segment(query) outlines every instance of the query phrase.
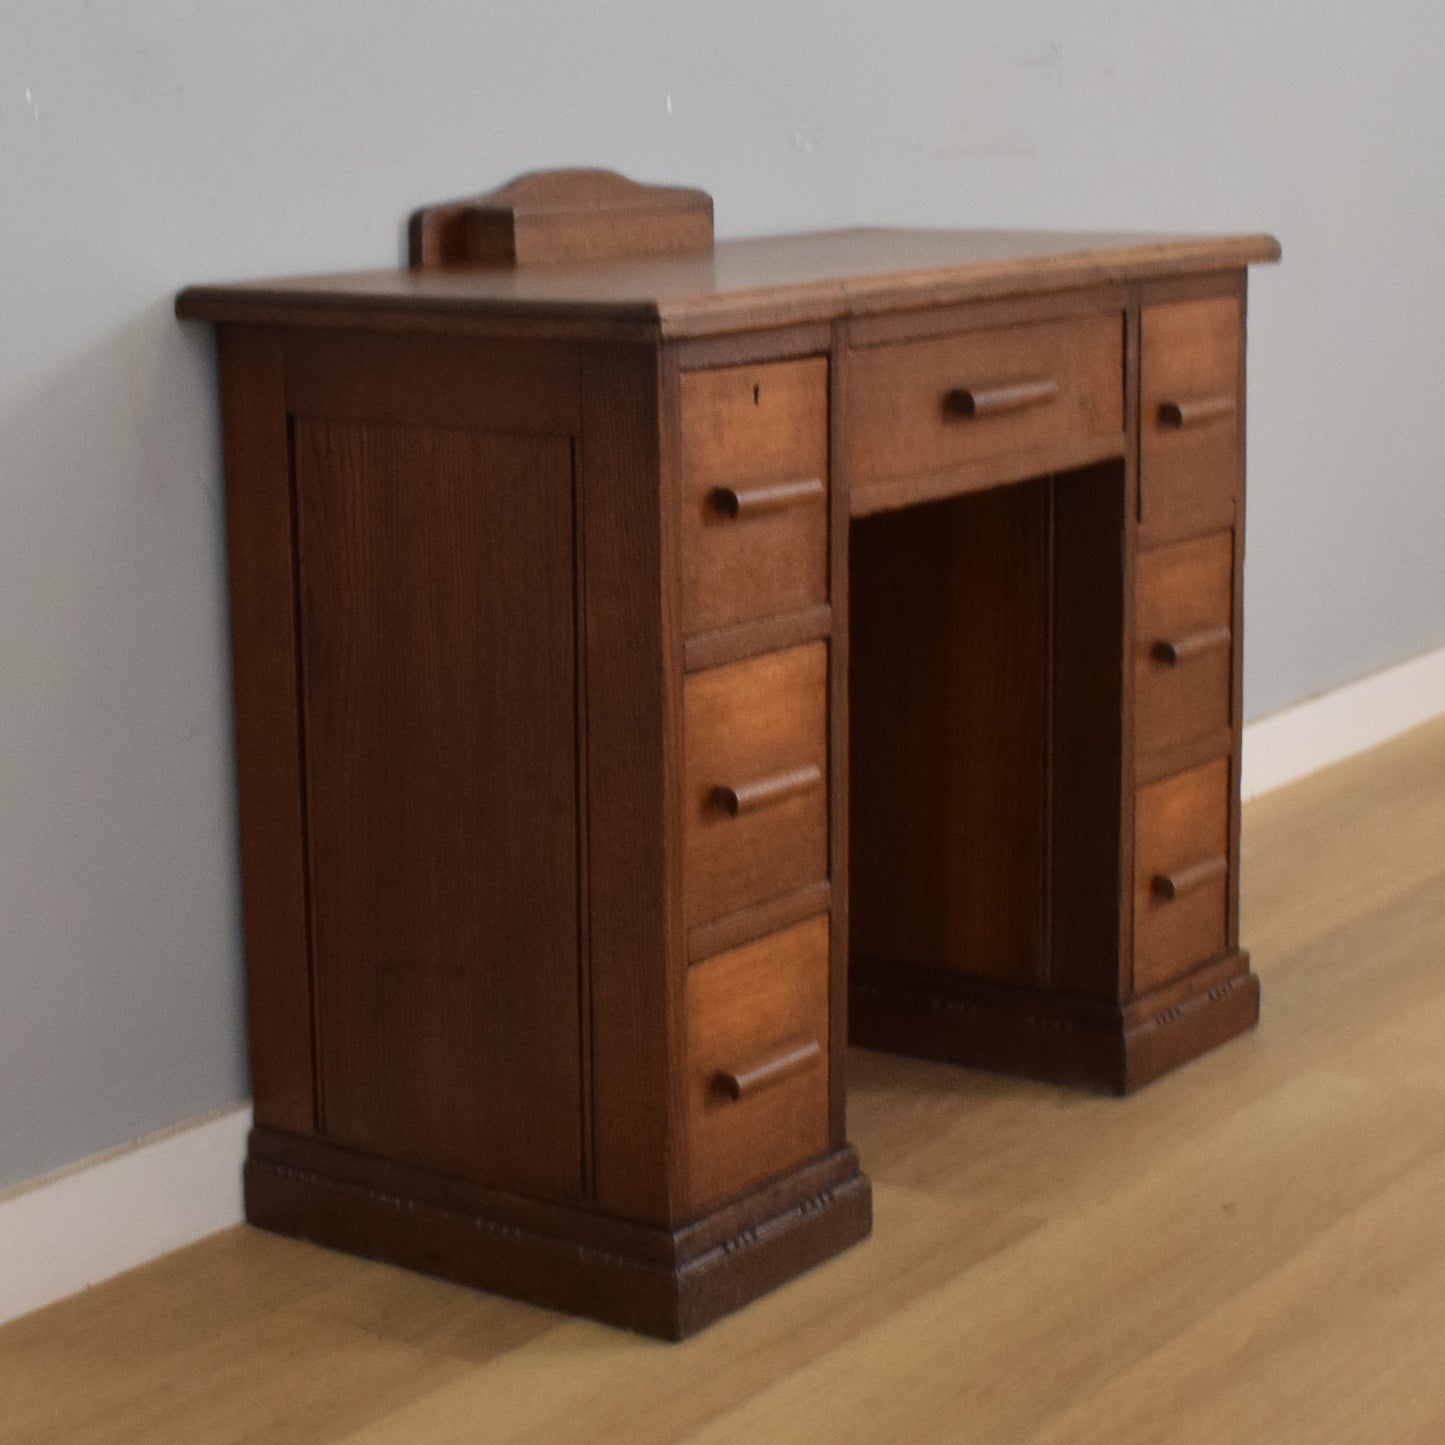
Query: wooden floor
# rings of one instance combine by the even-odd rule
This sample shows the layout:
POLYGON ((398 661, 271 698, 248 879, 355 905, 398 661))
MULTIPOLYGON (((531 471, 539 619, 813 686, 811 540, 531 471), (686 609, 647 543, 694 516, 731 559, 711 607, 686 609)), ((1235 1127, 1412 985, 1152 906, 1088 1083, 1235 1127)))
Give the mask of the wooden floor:
POLYGON ((629 1442, 1034 1442, 1038 1445, 1332 1445, 1440 1445, 1445 1428, 1445 724, 1435 726, 1246 809, 1244 935, 1265 988, 1261 1029, 1123 1102, 860 1053, 851 1061, 851 1131, 876 1186, 876 1232, 870 1242, 680 1347, 661 1344, 238 1228, 0 1330, 0 1442, 308 1442, 629 1442))

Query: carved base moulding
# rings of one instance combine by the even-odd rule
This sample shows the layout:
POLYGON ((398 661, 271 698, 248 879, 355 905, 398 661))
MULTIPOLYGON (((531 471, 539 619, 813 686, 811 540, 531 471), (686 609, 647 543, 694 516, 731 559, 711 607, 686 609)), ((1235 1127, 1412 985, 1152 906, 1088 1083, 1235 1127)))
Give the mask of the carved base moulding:
POLYGON ((852 1148, 844 1148, 772 1182, 745 1199, 672 1231, 617 1220, 595 1211, 490 1191, 435 1173, 259 1128, 252 1135, 244 1182, 247 1220, 262 1228, 667 1339, 683 1339, 866 1237, 871 1229, 871 1190, 852 1148))
POLYGON ((850 1036, 858 1046, 928 1058, 1057 1084, 1090 1087, 1117 1094, 1130 1093, 1191 1059, 1253 1028, 1259 1019, 1260 990, 1246 951, 1235 951, 1183 979, 1122 1004, 1030 988, 987 983, 961 976, 853 959, 850 986, 850 1036))

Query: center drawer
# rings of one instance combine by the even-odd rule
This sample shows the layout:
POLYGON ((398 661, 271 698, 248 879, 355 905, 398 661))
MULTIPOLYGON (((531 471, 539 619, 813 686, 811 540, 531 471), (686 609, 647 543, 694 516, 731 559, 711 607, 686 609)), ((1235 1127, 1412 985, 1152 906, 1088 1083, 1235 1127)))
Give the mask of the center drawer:
MULTIPOLYGON (((1123 315, 1110 314, 982 331, 943 338, 858 349, 849 357, 847 433, 851 485, 855 493, 893 480, 1003 459, 1122 435, 1124 421, 1123 315)), ((1040 468, 1021 460, 1018 478, 1040 468)))
POLYGON ((684 684, 685 914, 690 928, 826 879, 828 873, 827 730, 828 648, 820 642, 689 675, 684 684))

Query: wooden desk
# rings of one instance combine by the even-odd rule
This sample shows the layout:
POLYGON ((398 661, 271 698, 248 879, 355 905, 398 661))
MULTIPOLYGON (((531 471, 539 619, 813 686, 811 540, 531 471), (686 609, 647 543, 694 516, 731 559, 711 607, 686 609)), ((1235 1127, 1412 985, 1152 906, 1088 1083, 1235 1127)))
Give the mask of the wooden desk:
POLYGON ((218 322, 225 432, 242 860, 256 1126, 245 1177, 248 1216, 258 1224, 645 1330, 682 1336, 864 1236, 871 1194, 844 1133, 845 1043, 864 1044, 1123 1091, 1254 1024, 1259 996, 1237 933, 1245 265, 1278 256, 1271 239, 866 231, 717 244, 668 231, 681 254, 584 260, 567 251, 569 178, 541 178, 508 193, 538 200, 553 265, 458 265, 187 291, 178 314, 218 322))

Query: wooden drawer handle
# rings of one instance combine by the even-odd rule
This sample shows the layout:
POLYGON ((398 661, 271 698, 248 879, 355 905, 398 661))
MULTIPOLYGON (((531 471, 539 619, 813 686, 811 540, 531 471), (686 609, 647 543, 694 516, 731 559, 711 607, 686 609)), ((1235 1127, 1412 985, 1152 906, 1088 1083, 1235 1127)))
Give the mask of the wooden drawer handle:
POLYGON ((1221 854, 1216 854, 1182 866, 1170 873, 1156 873, 1152 881, 1152 890, 1156 896, 1171 901, 1207 885, 1226 873, 1228 869, 1227 859, 1221 854))
POLYGON ((1184 429, 1198 426, 1235 414, 1237 405, 1235 397, 1231 395, 1218 395, 1188 400, 1165 402, 1160 405, 1158 416, 1161 424, 1177 429, 1184 429))
POLYGON ((1174 666, 1212 650, 1229 645, 1232 636, 1230 628, 1226 624, 1202 629, 1174 638, 1156 640, 1150 650, 1154 659, 1167 665, 1174 666))
POLYGON ((821 1058, 821 1047, 817 1041, 788 1043, 771 1055, 734 1070, 720 1070, 714 1080, 714 1088, 731 1099, 741 1101, 772 1085, 783 1081, 812 1067, 821 1058))
POLYGON ((981 418, 1024 410, 1052 402, 1058 397, 1060 389, 1057 381, 1050 379, 1036 379, 982 387, 954 389, 947 393, 945 404, 949 412, 967 418, 981 418))
POLYGON ((710 495, 711 504, 717 512, 728 518, 745 519, 803 505, 823 497, 826 488, 821 478, 804 479, 747 488, 717 487, 710 495))
POLYGON ((716 806, 735 817, 783 802, 812 790, 822 783, 822 770, 816 765, 809 766, 779 774, 737 787, 718 786, 713 789, 713 800, 716 806))

